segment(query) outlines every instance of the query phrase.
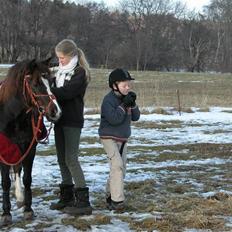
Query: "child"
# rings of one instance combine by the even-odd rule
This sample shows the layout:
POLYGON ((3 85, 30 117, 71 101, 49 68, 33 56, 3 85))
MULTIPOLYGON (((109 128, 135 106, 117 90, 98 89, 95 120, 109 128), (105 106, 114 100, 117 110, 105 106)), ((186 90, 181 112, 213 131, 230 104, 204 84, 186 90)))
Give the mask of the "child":
POLYGON ((58 202, 52 204, 50 208, 57 210, 63 210, 67 213, 77 215, 88 215, 92 214, 92 208, 89 199, 89 189, 86 185, 84 174, 78 158, 79 154, 79 147, 81 132, 83 127, 84 121, 83 108, 84 110, 84 98, 87 86, 90 80, 89 66, 83 51, 79 48, 73 40, 68 39, 64 39, 57 44, 55 48, 56 55, 59 61, 59 65, 55 80, 55 85, 52 89, 53 94, 55 95, 62 109, 62 115, 58 122, 55 123, 54 131, 55 133, 55 140, 58 162, 61 174, 60 195, 58 202))
POLYGON ((107 208, 115 210, 122 210, 124 207, 124 202, 125 198, 124 193, 124 181, 126 170, 126 160, 127 140, 131 134, 131 121, 135 121, 139 120, 140 114, 139 108, 136 104, 136 94, 130 90, 131 86, 131 80, 134 80, 126 70, 119 68, 117 68, 110 73, 109 78, 109 86, 112 90, 104 97, 101 108, 101 118, 99 130, 99 134, 102 143, 107 154, 110 166, 110 174, 106 186, 106 196, 107 208))

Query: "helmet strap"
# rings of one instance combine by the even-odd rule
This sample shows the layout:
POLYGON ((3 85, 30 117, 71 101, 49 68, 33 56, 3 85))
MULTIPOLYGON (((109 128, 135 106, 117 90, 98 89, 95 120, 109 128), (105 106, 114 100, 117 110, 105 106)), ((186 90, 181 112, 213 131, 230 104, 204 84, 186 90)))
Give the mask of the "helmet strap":
POLYGON ((122 94, 118 87, 118 84, 114 83, 114 84, 116 87, 116 89, 113 88, 114 91, 120 93, 122 97, 123 96, 126 96, 122 94))

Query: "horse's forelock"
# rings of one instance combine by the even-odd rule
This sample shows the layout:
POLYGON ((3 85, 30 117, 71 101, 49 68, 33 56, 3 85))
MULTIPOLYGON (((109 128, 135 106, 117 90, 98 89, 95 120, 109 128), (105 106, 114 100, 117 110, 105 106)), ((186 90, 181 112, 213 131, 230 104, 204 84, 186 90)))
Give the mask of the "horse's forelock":
POLYGON ((31 77, 31 82, 35 84, 41 81, 41 77, 48 79, 50 74, 50 71, 47 63, 45 63, 42 61, 37 61, 33 60, 31 61, 30 61, 27 67, 28 67, 28 73, 31 77), (44 77, 44 74, 48 74, 48 78, 46 75, 44 77))
POLYGON ((0 103, 4 103, 5 102, 13 96, 15 96, 18 92, 22 92, 23 84, 23 79, 26 72, 27 72, 26 63, 27 62, 23 61, 18 63, 9 68, 7 75, 1 87, 0 94, 0 103))
POLYGON ((30 76, 32 83, 36 84, 40 82, 41 80, 42 75, 45 74, 44 78, 49 80, 50 72, 48 62, 41 61, 37 61, 33 59, 29 61, 27 60, 19 62, 14 65, 9 69, 3 85, 1 86, 0 95, 0 103, 3 103, 7 101, 10 97, 14 96, 18 93, 22 93, 23 87, 24 78, 27 76, 30 76))

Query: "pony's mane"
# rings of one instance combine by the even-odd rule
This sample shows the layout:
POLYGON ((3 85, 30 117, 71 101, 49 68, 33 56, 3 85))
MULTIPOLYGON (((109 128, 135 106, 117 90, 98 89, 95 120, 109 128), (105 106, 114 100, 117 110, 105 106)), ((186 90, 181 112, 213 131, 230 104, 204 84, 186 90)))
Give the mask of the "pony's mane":
POLYGON ((35 85, 40 78, 42 73, 43 74, 49 74, 50 72, 48 66, 48 64, 51 58, 50 58, 45 61, 36 62, 35 60, 27 61, 29 60, 22 61, 17 63, 9 69, 9 70, 5 79, 2 83, 0 87, 0 105, 3 104, 8 101, 11 97, 18 96, 22 96, 23 90, 23 86, 24 78, 28 75, 32 75, 33 81, 35 85))
POLYGON ((21 61, 23 62, 19 62, 14 65, 9 69, 6 77, 2 83, 0 89, 0 104, 2 104, 4 103, 12 97, 18 95, 16 94, 20 92, 22 93, 23 84, 23 80, 28 71, 27 67, 28 63, 28 61, 21 61))

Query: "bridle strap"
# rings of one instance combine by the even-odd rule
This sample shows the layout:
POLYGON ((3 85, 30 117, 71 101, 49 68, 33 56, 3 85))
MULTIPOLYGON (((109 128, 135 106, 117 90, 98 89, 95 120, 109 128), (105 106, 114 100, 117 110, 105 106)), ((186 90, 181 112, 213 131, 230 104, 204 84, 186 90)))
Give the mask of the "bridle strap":
POLYGON ((56 99, 56 97, 52 94, 35 94, 29 84, 28 79, 29 77, 30 79, 30 75, 26 75, 24 79, 23 88, 23 94, 24 98, 27 103, 28 108, 30 108, 30 103, 27 102, 28 99, 27 96, 28 95, 31 101, 31 104, 37 107, 39 113, 41 111, 40 108, 40 106, 37 101, 36 98, 41 97, 49 97, 49 102, 45 109, 46 110, 42 113, 46 114, 48 111, 48 110, 54 99, 56 99))

